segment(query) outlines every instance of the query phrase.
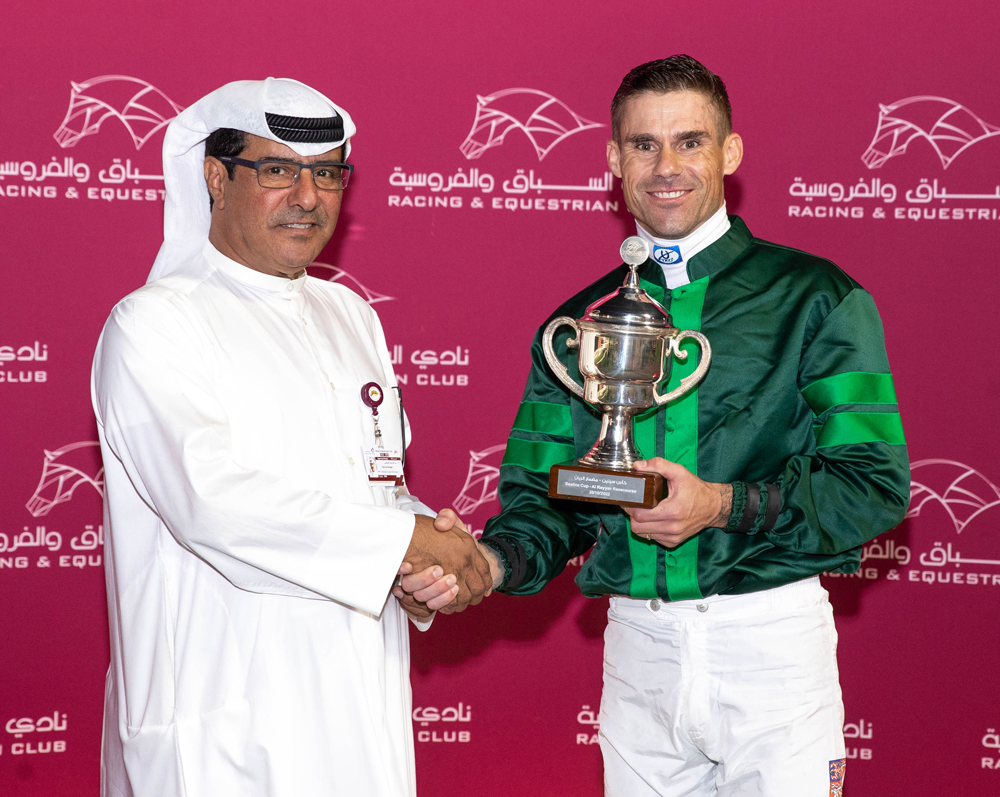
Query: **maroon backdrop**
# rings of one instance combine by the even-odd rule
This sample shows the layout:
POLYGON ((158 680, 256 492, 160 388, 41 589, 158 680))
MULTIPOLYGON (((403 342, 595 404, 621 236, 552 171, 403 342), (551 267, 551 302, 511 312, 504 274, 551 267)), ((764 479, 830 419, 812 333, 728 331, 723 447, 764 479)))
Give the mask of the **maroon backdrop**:
MULTIPOLYGON (((995 39, 1000 13, 995 1, 647 4, 630 8, 582 0, 547 3, 380 2, 363 11, 307 0, 288 7, 264 2, 125 4, 37 2, 8 6, 0 39, 0 187, 2 290, 0 294, 0 794, 44 796, 96 795, 104 675, 108 661, 100 501, 102 483, 88 388, 91 357, 101 327, 114 302, 143 282, 162 238, 161 124, 205 93, 230 80, 275 75, 305 80, 349 109, 359 126, 353 157, 357 168, 337 233, 314 274, 345 281, 376 304, 387 332, 416 434, 407 465, 412 489, 432 506, 456 505, 477 530, 494 511, 497 468, 527 370, 527 347, 535 328, 564 298, 618 263, 617 245, 634 230, 604 159, 610 99, 624 73, 638 62, 689 51, 725 77, 746 146, 746 160, 727 188, 728 202, 757 235, 830 257, 867 287, 880 306, 914 469, 910 518, 865 549, 863 568, 853 577, 823 578, 836 606, 847 721, 848 795, 1000 793, 1000 702, 995 684, 1000 586, 1000 461, 996 446, 997 232, 1000 227, 1000 89, 995 39)), ((490 795, 599 795, 602 769, 596 739, 605 602, 582 599, 571 581, 579 562, 533 599, 497 597, 412 639, 418 778, 422 797, 481 787, 490 795)))

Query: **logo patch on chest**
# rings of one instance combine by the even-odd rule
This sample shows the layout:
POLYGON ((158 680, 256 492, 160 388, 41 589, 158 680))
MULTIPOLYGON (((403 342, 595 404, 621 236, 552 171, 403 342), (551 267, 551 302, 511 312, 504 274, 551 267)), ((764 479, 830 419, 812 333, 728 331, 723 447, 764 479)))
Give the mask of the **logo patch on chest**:
POLYGON ((661 246, 657 245, 653 247, 652 258, 662 265, 670 265, 678 263, 683 260, 679 246, 661 246))

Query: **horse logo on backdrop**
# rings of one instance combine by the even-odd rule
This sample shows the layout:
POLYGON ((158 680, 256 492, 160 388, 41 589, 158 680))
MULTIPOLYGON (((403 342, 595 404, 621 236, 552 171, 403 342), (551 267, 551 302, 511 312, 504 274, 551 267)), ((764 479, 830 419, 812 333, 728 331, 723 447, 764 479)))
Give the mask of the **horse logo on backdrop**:
POLYGON ((321 273, 311 275, 330 282, 336 282, 344 285, 359 295, 370 305, 385 301, 390 301, 395 298, 372 290, 364 285, 351 274, 337 267, 321 262, 314 262, 309 265, 309 269, 324 269, 321 273))
POLYGON ((553 95, 534 89, 514 88, 502 90, 486 96, 477 95, 476 111, 471 131, 460 146, 460 151, 469 160, 480 158, 488 148, 502 145, 507 134, 514 130, 521 130, 531 141, 540 162, 558 144, 566 138, 582 131, 605 126, 582 117, 553 95))
POLYGON ((183 110, 160 90, 141 79, 120 75, 105 75, 78 83, 71 81, 70 101, 65 117, 53 137, 62 148, 74 147, 83 137, 95 134, 109 117, 119 119, 131 136, 137 150, 183 110))
MULTIPOLYGON (((948 177, 914 174, 914 169, 927 169, 926 157, 913 159, 908 167, 889 169, 890 174, 866 172, 816 175, 819 179, 800 174, 793 177, 787 194, 795 199, 787 207, 789 217, 816 219, 862 219, 925 222, 942 220, 992 222, 1000 221, 1000 187, 993 182, 995 173, 986 167, 975 169, 977 158, 982 161, 993 148, 989 144, 948 177)), ((943 169, 947 170, 966 150, 983 141, 1000 135, 1000 128, 980 118, 967 107, 943 97, 920 95, 899 100, 888 105, 879 105, 878 123, 871 142, 860 158, 869 171, 881 169, 889 159, 905 154, 915 139, 918 152, 924 152, 924 141, 932 147, 943 169)), ((831 164, 823 162, 818 168, 828 169, 831 164)))
POLYGON ((37 487, 25 506, 33 517, 41 517, 49 513, 54 506, 70 500, 78 487, 83 484, 90 484, 103 498, 104 480, 104 471, 99 454, 99 443, 95 441, 83 441, 64 446, 53 451, 45 450, 41 477, 37 487))
POLYGON ((426 164, 394 165, 389 177, 388 207, 401 209, 482 210, 512 212, 541 211, 617 213, 620 200, 613 197, 613 174, 605 170, 599 150, 593 149, 585 159, 581 153, 564 163, 551 163, 543 170, 540 164, 531 169, 530 151, 523 148, 521 133, 528 139, 540 163, 563 140, 577 133, 606 126, 582 117, 553 95, 534 89, 512 87, 484 96, 478 95, 471 129, 458 149, 465 158, 442 168, 426 164), (514 151, 507 154, 523 161, 512 165, 506 157, 492 158, 493 164, 471 166, 464 161, 480 159, 486 150, 503 145, 512 131, 516 131, 514 151), (583 176, 588 164, 602 164, 600 176, 583 176), (557 176, 552 172, 562 169, 564 174, 557 176))
POLYGON ((1000 505, 1000 489, 980 472, 959 462, 942 459, 927 459, 911 463, 910 508, 905 517, 917 517, 929 502, 937 502, 951 518, 956 533, 961 533, 974 519, 992 508, 1000 505), (920 482, 916 478, 919 470, 920 482))
POLYGON ((916 138, 925 138, 934 148, 945 170, 966 149, 983 140, 1000 134, 1000 128, 984 121, 966 107, 946 98, 927 96, 916 96, 897 101, 889 105, 880 105, 878 124, 872 142, 861 158, 869 169, 881 168, 889 158, 904 154, 909 144, 916 138))
POLYGON ((507 444, 499 444, 478 452, 470 451, 469 467, 466 480, 459 494, 453 501, 453 507, 460 516, 466 517, 481 506, 497 499, 500 464, 507 444))

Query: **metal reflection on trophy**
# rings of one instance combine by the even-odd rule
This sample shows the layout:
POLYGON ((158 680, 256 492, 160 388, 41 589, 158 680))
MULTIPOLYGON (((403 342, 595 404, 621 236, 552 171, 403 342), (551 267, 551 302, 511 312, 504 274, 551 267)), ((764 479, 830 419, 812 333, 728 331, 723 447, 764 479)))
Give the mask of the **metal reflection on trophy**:
POLYGON ((564 316, 553 319, 543 333, 543 348, 546 359, 558 379, 579 397, 603 413, 599 439, 585 456, 573 462, 551 467, 548 496, 556 498, 645 507, 654 507, 663 496, 663 476, 632 470, 633 463, 644 458, 636 446, 634 432, 634 417, 657 405, 663 405, 694 389, 705 375, 712 359, 709 341, 698 331, 676 329, 669 313, 641 287, 637 268, 649 258, 649 245, 639 236, 630 236, 621 244, 621 258, 630 268, 623 286, 590 305, 580 320, 564 316), (688 354, 679 347, 687 339, 697 340, 701 355, 697 366, 674 390, 660 394, 661 384, 669 375, 672 358, 685 362, 688 354), (584 385, 577 384, 553 350, 553 336, 562 325, 574 328, 577 334, 566 342, 567 347, 579 349, 578 366, 584 385))

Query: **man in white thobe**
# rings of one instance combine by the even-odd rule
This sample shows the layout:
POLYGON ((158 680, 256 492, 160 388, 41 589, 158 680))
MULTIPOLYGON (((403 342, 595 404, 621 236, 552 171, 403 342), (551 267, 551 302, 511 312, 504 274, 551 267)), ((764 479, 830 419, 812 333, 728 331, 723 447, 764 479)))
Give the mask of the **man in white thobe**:
POLYGON ((340 284, 309 278, 304 271, 332 234, 351 167, 344 164, 355 129, 349 115, 321 94, 293 80, 230 83, 191 106, 169 125, 164 144, 165 238, 148 284, 119 302, 105 326, 95 357, 92 390, 106 473, 105 534, 112 658, 107 680, 102 765, 102 794, 111 797, 391 796, 415 794, 406 614, 388 595, 398 572, 415 571, 406 590, 426 599, 424 618, 436 608, 477 602, 493 583, 488 566, 464 532, 435 531, 421 504, 391 482, 370 482, 365 449, 403 450, 406 434, 393 388, 396 383, 379 320, 369 304, 340 284), (373 383, 381 399, 378 440, 372 408, 362 400, 362 387, 373 383))

